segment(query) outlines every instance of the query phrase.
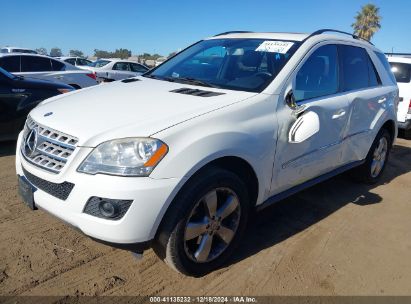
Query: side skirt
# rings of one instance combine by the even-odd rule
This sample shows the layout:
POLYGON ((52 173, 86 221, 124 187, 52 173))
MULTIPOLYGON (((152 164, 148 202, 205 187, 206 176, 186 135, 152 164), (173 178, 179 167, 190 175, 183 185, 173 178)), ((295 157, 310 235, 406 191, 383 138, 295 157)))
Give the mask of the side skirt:
POLYGON ((284 191, 269 198, 264 202, 256 207, 257 211, 261 211, 261 210, 278 202, 286 198, 299 192, 315 185, 331 178, 344 172, 361 165, 365 163, 365 158, 364 160, 352 162, 325 174, 315 178, 296 186, 284 191))

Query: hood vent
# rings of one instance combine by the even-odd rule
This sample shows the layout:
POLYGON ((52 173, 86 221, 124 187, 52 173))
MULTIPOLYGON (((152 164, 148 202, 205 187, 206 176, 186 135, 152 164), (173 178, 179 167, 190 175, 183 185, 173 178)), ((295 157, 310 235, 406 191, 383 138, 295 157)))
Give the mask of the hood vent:
POLYGON ((128 83, 133 82, 140 81, 140 79, 134 78, 128 78, 121 81, 124 83, 128 83))
POLYGON ((196 89, 184 88, 180 88, 182 89, 178 89, 170 91, 170 92, 183 94, 196 96, 203 97, 211 97, 226 94, 217 92, 200 90, 196 89))

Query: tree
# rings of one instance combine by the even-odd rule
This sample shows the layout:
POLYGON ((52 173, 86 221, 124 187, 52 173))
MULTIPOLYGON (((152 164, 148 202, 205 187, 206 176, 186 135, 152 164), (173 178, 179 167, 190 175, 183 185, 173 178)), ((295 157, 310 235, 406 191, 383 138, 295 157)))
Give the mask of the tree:
POLYGON ((77 57, 84 57, 84 53, 82 51, 74 49, 75 50, 70 50, 69 53, 70 56, 77 57))
POLYGON ((380 23, 382 18, 379 14, 379 8, 372 4, 367 4, 362 7, 360 12, 357 12, 357 15, 355 17, 355 22, 351 25, 354 30, 354 34, 364 39, 370 41, 373 36, 381 27, 380 23))
POLYGON ((110 58, 111 56, 111 52, 106 51, 102 50, 96 49, 94 51, 94 56, 98 58, 110 58))
POLYGON ((127 49, 119 48, 121 49, 116 49, 116 50, 113 54, 112 52, 112 57, 124 59, 126 59, 130 57, 131 57, 131 51, 127 49))
POLYGON ((131 57, 131 51, 127 49, 125 49, 119 48, 121 49, 116 49, 115 52, 111 52, 102 50, 95 49, 94 52, 94 56, 98 58, 117 58, 126 59, 130 57, 131 57))
POLYGON ((54 47, 55 48, 51 48, 50 52, 50 56, 53 57, 60 57, 62 56, 62 52, 60 48, 54 47))
POLYGON ((36 51, 38 54, 42 55, 46 55, 46 56, 48 55, 47 50, 46 48, 42 47, 41 48, 37 48, 36 51))

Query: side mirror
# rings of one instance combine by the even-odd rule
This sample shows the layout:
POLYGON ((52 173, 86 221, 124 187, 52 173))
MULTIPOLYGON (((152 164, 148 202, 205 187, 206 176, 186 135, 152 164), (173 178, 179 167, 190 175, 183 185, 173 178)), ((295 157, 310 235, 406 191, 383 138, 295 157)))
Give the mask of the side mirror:
POLYGON ((290 129, 289 134, 289 143, 300 143, 307 140, 314 135, 319 132, 320 126, 320 121, 318 115, 314 112, 306 112, 297 119, 294 123, 290 129))

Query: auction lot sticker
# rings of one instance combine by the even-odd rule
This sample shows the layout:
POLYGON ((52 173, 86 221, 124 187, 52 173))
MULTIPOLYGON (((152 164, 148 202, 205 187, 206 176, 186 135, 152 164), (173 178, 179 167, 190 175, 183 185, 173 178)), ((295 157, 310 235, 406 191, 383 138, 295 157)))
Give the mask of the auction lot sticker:
POLYGON ((283 54, 287 53, 288 50, 292 47, 294 43, 293 42, 281 41, 264 41, 264 42, 260 44, 258 48, 254 51, 271 52, 283 54))

